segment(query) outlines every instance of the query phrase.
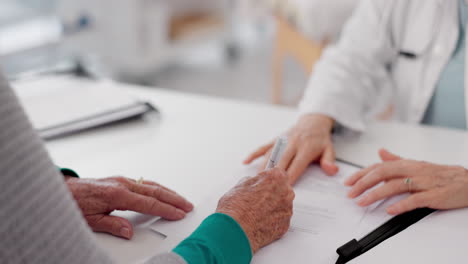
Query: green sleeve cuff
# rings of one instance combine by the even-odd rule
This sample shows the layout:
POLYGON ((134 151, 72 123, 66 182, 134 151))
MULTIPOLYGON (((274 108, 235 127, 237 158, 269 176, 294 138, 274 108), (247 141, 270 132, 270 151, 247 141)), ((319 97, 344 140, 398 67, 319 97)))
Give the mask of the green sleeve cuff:
POLYGON ((63 176, 69 176, 79 178, 79 175, 74 171, 70 169, 66 168, 59 168, 59 169, 63 176))
POLYGON ((179 244, 173 251, 185 259, 186 262, 190 264, 246 264, 251 262, 252 254, 250 243, 246 235, 240 225, 231 217, 225 214, 217 213, 211 215, 205 219, 197 229, 186 239, 179 244))

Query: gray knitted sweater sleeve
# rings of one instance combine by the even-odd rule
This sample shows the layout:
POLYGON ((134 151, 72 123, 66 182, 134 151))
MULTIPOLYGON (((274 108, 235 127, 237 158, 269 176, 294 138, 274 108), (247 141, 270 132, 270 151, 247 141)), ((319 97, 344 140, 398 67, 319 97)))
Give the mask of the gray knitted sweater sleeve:
MULTIPOLYGON (((47 263, 51 264, 58 263, 78 264, 93 263, 112 263, 112 258, 105 253, 97 244, 95 238, 82 217, 79 209, 65 185, 61 176, 52 162, 41 140, 33 129, 11 88, 4 77, 0 73, 0 220, 0 263, 47 263)), ((165 264, 182 264, 186 263, 181 257, 173 253, 169 253, 154 257, 146 263, 165 264)))

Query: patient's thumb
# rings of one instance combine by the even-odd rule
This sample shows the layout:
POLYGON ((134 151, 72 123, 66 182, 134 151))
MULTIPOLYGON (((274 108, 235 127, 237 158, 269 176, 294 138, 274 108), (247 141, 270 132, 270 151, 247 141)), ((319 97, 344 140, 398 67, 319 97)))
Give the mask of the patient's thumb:
POLYGON ((96 215, 86 216, 86 221, 87 219, 89 225, 93 231, 98 232, 102 232, 111 234, 115 236, 120 237, 127 239, 131 239, 133 235, 133 228, 131 223, 126 219, 119 217, 105 214, 96 215))

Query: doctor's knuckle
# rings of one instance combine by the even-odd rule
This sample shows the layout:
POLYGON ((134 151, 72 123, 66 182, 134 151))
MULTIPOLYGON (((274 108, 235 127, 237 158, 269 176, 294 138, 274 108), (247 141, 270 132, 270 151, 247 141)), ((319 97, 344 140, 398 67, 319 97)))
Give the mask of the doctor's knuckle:
POLYGON ((382 165, 382 163, 376 163, 374 164, 369 167, 368 168, 369 171, 371 171, 382 165))
POLYGON ((288 140, 288 147, 293 147, 297 145, 300 140, 301 142, 301 136, 294 134, 290 136, 288 140))
POLYGON ((281 179, 282 175, 282 170, 278 169, 279 168, 275 168, 271 170, 270 171, 270 177, 274 180, 276 181, 281 179))
POLYGON ((430 164, 426 162, 420 161, 416 161, 418 162, 408 162, 408 167, 415 170, 416 171, 420 172, 425 169, 431 166, 430 165, 430 164))
POLYGON ((430 202, 427 197, 418 195, 417 195, 413 197, 412 201, 414 202, 411 204, 415 207, 421 207, 425 206, 430 202))
POLYGON ((361 192, 365 190, 367 185, 365 182, 361 181, 359 181, 354 187, 354 189, 355 191, 360 193, 361 192))
POLYGON ((368 174, 369 176, 367 177, 370 177, 378 179, 383 178, 389 169, 389 166, 385 164, 382 165, 377 167, 368 174))
POLYGON ((376 200, 378 198, 379 194, 380 193, 376 193, 376 191, 372 191, 370 192, 366 195, 366 199, 370 201, 376 200))

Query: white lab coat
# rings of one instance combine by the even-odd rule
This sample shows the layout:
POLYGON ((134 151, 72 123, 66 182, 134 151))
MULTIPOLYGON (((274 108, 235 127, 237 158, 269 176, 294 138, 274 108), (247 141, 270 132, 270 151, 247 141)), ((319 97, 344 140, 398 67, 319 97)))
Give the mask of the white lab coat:
MULTIPOLYGON (((448 62, 455 48, 459 33, 458 0, 362 0, 345 27, 340 40, 326 50, 315 68, 300 106, 300 113, 322 113, 332 117, 345 127, 358 131, 364 130, 368 121, 383 111, 390 105, 394 105, 393 120, 411 123, 419 123, 423 118, 441 73, 448 62), (398 54, 402 51, 415 53, 417 58, 409 58, 398 54)), ((468 103, 467 93, 465 93, 465 103, 468 103)), ((465 67, 465 77, 467 72, 468 67, 465 67)), ((465 79, 465 90, 468 86, 465 79)))

